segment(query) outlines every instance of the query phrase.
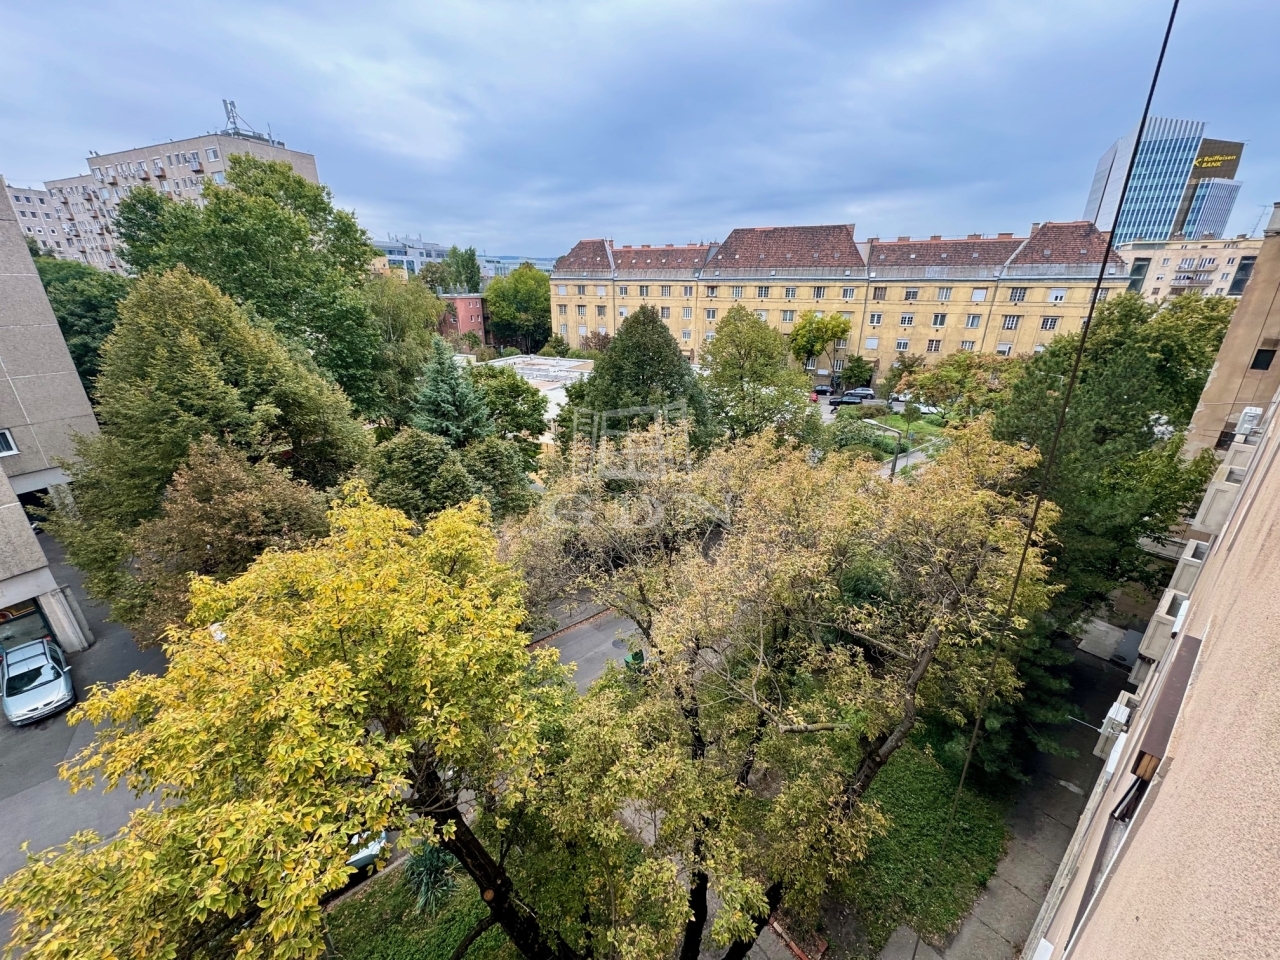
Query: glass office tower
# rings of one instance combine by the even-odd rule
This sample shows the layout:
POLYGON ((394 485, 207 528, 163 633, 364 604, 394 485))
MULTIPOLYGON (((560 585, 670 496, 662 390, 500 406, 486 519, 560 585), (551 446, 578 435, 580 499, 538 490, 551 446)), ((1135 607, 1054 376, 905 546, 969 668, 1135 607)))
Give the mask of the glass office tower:
POLYGON ((1114 219, 1127 167, 1137 142, 1137 154, 1130 189, 1116 226, 1116 243, 1138 240, 1164 241, 1179 235, 1189 238, 1220 237, 1224 231, 1241 184, 1234 179, 1244 144, 1204 138, 1205 122, 1151 117, 1139 144, 1136 128, 1111 146, 1098 163, 1084 215, 1102 229, 1109 229, 1114 219))

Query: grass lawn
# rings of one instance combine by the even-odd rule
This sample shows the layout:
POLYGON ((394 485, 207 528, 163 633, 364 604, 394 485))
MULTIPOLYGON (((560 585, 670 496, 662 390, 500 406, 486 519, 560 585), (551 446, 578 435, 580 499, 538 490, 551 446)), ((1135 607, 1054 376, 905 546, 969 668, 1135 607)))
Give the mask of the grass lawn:
MULTIPOLYGON (((920 442, 944 432, 942 428, 918 419, 911 424, 911 437, 913 446, 918 446, 920 442)), ((907 424, 899 414, 888 414, 874 417, 875 421, 889 427, 902 431, 905 440, 907 431, 907 424)))
POLYGON ((1003 808, 999 803, 967 791, 961 794, 945 859, 937 862, 957 781, 953 774, 942 767, 927 750, 910 743, 898 751, 871 785, 866 798, 878 802, 890 822, 886 834, 872 842, 867 858, 857 866, 845 897, 854 907, 876 953, 900 924, 909 925, 927 939, 939 940, 955 927, 968 912, 1003 855, 1006 839, 1003 808))
MULTIPOLYGON (((450 899, 434 915, 415 911, 415 896, 405 880, 405 871, 397 868, 372 879, 357 893, 337 905, 328 915, 329 934, 338 956, 344 960, 449 960, 455 948, 487 912, 473 884, 463 876, 450 899)), ((518 960, 519 956, 500 928, 495 926, 486 931, 469 949, 465 960, 518 960)))

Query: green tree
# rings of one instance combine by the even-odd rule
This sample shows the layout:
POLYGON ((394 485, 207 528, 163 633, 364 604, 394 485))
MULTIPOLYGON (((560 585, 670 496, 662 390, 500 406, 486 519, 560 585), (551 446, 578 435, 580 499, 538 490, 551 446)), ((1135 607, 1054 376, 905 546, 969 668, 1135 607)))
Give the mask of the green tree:
POLYGON ((455 245, 450 247, 443 262, 448 272, 449 286, 456 291, 464 293, 480 293, 482 279, 475 248, 470 246, 464 250, 455 245))
POLYGON ((469 368, 468 374, 478 390, 489 412, 496 434, 519 445, 530 462, 537 454, 537 441, 548 429, 546 418, 548 397, 522 377, 512 367, 489 364, 476 364, 469 368))
POLYGON ((313 488, 289 477, 288 473, 264 459, 251 463, 243 451, 229 448, 208 437, 194 443, 186 462, 178 468, 165 491, 158 516, 139 525, 129 537, 131 586, 116 611, 122 614, 140 645, 156 643, 167 629, 183 624, 189 610, 188 589, 192 574, 223 582, 245 571, 265 549, 295 549, 328 534, 325 496, 313 488))
POLYGON ((463 812, 479 797, 499 821, 519 809, 546 769, 542 730, 564 712, 570 694, 553 650, 528 650, 521 583, 496 557, 496 542, 479 503, 444 512, 416 531, 401 513, 375 505, 355 487, 330 516, 331 536, 304 551, 269 552, 230 583, 193 582, 190 623, 167 644, 168 672, 96 687, 71 717, 92 723, 98 736, 62 773, 77 788, 99 779, 109 787, 160 791, 167 801, 135 811, 121 833, 106 842, 91 832, 78 832, 66 847, 42 853, 0 885, 0 909, 16 911, 11 944, 31 960, 73 957, 261 957, 265 960, 317 960, 324 952, 322 897, 349 882, 350 837, 396 832, 404 846, 427 838, 449 852, 482 894, 490 916, 529 960, 578 960, 532 912, 504 866, 508 848, 488 845, 463 812))
POLYGON ((404 428, 393 437, 375 447, 370 463, 371 493, 378 502, 399 510, 419 522, 446 509, 468 501, 479 492, 478 486, 466 469, 457 451, 443 437, 412 428, 404 428))
POLYGON ((558 334, 553 334, 547 342, 538 352, 539 355, 545 356, 566 357, 570 351, 570 347, 567 341, 558 334))
POLYGON ((132 280, 79 262, 40 257, 35 262, 51 306, 85 390, 92 396, 93 382, 99 370, 99 354, 103 343, 116 324, 118 304, 129 294, 132 280))
POLYGON ((527 354, 538 351, 551 335, 550 277, 529 263, 523 263, 507 277, 496 277, 490 281, 485 293, 491 316, 492 331, 498 340, 514 342, 527 354))
MULTIPOLYGON (((1221 298, 1181 297, 1157 308, 1131 293, 1104 302, 1097 308, 1049 485, 1049 495, 1064 508, 1057 529, 1055 579, 1064 587, 1052 610, 1054 623, 1065 627, 1081 615, 1109 604, 1108 594, 1130 580, 1155 588, 1158 575, 1141 540, 1165 541, 1171 528, 1193 510, 1216 463, 1209 451, 1188 462, 1180 456, 1182 436, 1229 322, 1230 305, 1221 298)), ((1012 386, 1008 401, 997 410, 996 429, 999 436, 1048 448, 1059 415, 1063 389, 1078 343, 1078 334, 1055 338, 1045 351, 1028 360, 1025 374, 1012 386)))
POLYGON ((171 200, 146 187, 133 190, 120 206, 117 222, 127 261, 137 272, 163 271, 182 264, 270 322, 279 333, 310 351, 319 367, 340 384, 361 412, 377 412, 381 338, 360 291, 376 252, 351 213, 333 208, 329 188, 304 180, 286 163, 232 155, 225 186, 206 182, 203 207, 171 200))
MULTIPOLYGON (((975 674, 943 669, 938 658, 963 650, 980 651, 989 663, 1008 633, 1002 617, 1026 531, 1030 503, 1008 486, 1037 459, 1034 451, 994 442, 982 421, 959 432, 934 464, 910 483, 891 483, 874 468, 834 454, 813 463, 805 451, 763 435, 714 451, 690 470, 671 470, 635 481, 634 499, 618 498, 601 480, 577 474, 554 480, 547 495, 573 507, 551 525, 534 513, 507 536, 536 596, 573 595, 585 588, 636 623, 647 672, 632 682, 616 672, 599 681, 566 722, 566 743, 548 769, 547 802, 517 836, 523 855, 510 861, 519 885, 540 917, 558 907, 561 935, 572 947, 642 935, 594 902, 588 891, 634 888, 635 876, 648 876, 644 954, 692 958, 733 941, 727 956, 741 957, 778 905, 808 918, 864 854, 885 823, 865 793, 912 732, 922 709, 932 703, 965 704, 975 674), (664 508, 637 524, 637 505, 655 502, 664 508), (633 823, 646 824, 645 843, 629 845, 633 823), (557 882, 551 863, 566 864, 571 882, 557 882)), ((1048 504, 1015 597, 1015 625, 1042 609, 1048 601, 1040 540, 1056 511, 1048 504)), ((994 669, 1001 697, 1018 696, 1006 657, 994 669)), ((657 445, 657 435, 636 440, 643 449, 657 445)))
POLYGON ((527 512, 537 500, 530 486, 526 452, 514 442, 491 435, 470 444, 461 452, 462 464, 474 481, 480 494, 488 501, 494 517, 499 520, 527 512))
POLYGON ((119 321, 101 349, 101 370, 96 383, 101 433, 76 439, 77 458, 64 466, 74 481, 75 501, 54 507, 49 524, 97 597, 119 602, 128 590, 128 575, 122 566, 129 553, 126 535, 140 522, 158 515, 164 490, 196 440, 209 435, 256 458, 268 457, 319 488, 334 484, 364 458, 368 443, 360 426, 351 419, 348 400, 301 357, 293 354, 270 332, 252 325, 243 311, 206 281, 180 267, 163 274, 150 273, 139 280, 119 309, 119 321))
POLYGON ((806 366, 810 360, 826 354, 837 340, 847 338, 850 331, 850 320, 838 313, 821 315, 811 310, 805 310, 794 325, 790 337, 790 345, 791 353, 802 366, 806 366))
POLYGON ((710 409, 723 425, 731 441, 752 435, 768 427, 775 427, 785 433, 797 433, 810 411, 808 396, 808 380, 802 372, 788 367, 787 346, 783 336, 741 304, 732 307, 718 323, 715 337, 703 349, 704 383, 710 409))
POLYGON ((416 281, 426 286, 430 291, 440 293, 448 293, 452 286, 452 273, 443 261, 426 261, 421 264, 416 275, 416 281))
POLYGON ((924 369, 926 365, 924 356, 901 354, 893 361, 888 371, 882 378, 878 389, 881 396, 886 399, 899 391, 901 381, 908 376, 924 369))
POLYGON ((431 354, 431 345, 444 312, 444 302, 422 284, 403 281, 391 276, 374 276, 361 289, 379 335, 381 348, 378 369, 379 410, 384 428, 393 430, 408 423, 419 387, 418 381, 431 354))
POLYGON ((846 358, 845 366, 840 376, 846 387, 865 386, 870 385, 875 369, 872 363, 862 356, 854 355, 846 358))
POLYGON ((919 367, 904 371, 899 376, 895 388, 911 392, 913 397, 939 408, 948 419, 965 419, 981 415, 1007 403, 1009 392, 1025 365, 1024 359, 968 352, 959 352, 947 356, 931 367, 919 367))
POLYGON ((461 447, 474 440, 492 433, 493 425, 483 398, 470 379, 459 367, 445 341, 437 335, 432 341, 432 352, 423 372, 423 383, 416 398, 411 423, 418 429, 444 437, 455 447, 461 447))
MULTIPOLYGON (((656 308, 646 304, 627 316, 588 378, 571 385, 566 390, 568 401, 558 418, 566 442, 571 438, 574 412, 583 410, 596 413, 644 407, 663 408, 684 403, 692 420, 697 444, 704 445, 711 440, 710 415, 701 385, 675 339, 661 319, 656 308)), ((642 426, 652 421, 652 413, 625 414, 622 422, 608 424, 611 429, 625 425, 642 426)))

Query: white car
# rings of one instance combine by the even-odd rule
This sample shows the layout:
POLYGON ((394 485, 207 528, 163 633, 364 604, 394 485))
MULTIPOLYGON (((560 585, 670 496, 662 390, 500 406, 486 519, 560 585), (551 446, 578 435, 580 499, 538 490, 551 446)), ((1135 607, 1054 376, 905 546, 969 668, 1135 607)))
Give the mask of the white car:
POLYGON ((33 723, 74 704, 76 696, 71 677, 71 670, 61 649, 50 637, 42 637, 5 650, 0 661, 0 678, 4 681, 0 692, 0 704, 7 719, 15 725, 33 723))

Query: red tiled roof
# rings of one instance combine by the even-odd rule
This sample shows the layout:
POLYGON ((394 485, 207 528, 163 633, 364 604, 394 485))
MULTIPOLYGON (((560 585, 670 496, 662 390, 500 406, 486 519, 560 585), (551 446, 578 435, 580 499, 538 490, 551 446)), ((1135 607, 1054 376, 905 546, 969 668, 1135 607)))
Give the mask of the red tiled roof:
POLYGON ((696 270, 705 264, 709 246, 696 244, 687 245, 667 245, 658 247, 646 246, 613 246, 613 254, 618 271, 673 270, 696 270))
POLYGON ((981 239, 949 240, 934 239, 922 240, 871 241, 868 253, 869 269, 874 270, 880 267, 946 266, 961 269, 966 267, 1003 265, 1018 249, 1025 240, 1009 237, 981 239))
POLYGON ((864 262, 855 244, 852 224, 808 226, 741 228, 733 230, 708 263, 708 269, 722 268, 729 270, 756 270, 760 268, 799 270, 814 268, 829 270, 840 268, 863 268, 864 262))
MULTIPOLYGON (((1045 223, 1035 232, 1025 246, 1012 261, 1011 265, 1042 264, 1069 264, 1100 263, 1107 240, 1107 234, 1099 230, 1090 220, 1055 223, 1045 223)), ((1113 251, 1109 263, 1119 266, 1123 266, 1123 260, 1113 251)))
POLYGON ((607 246, 608 241, 601 239, 580 240, 569 253, 559 258, 555 265, 555 270, 576 272, 586 270, 598 270, 611 271, 612 267, 607 246))

